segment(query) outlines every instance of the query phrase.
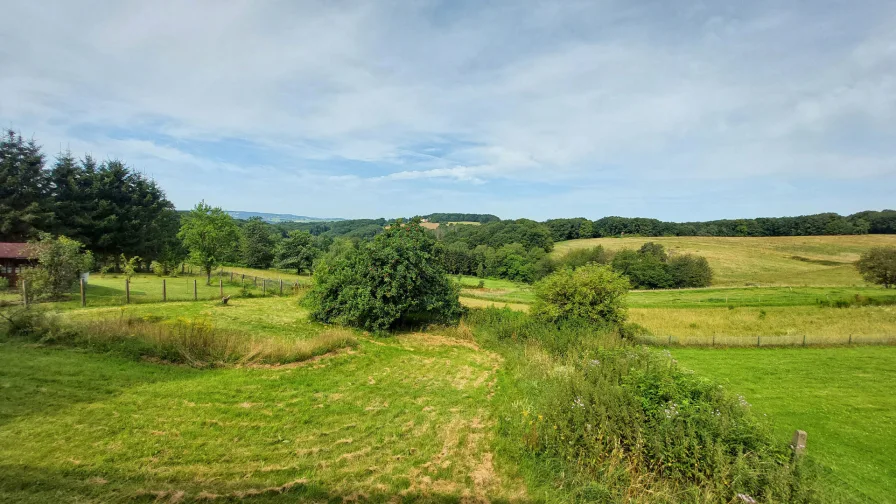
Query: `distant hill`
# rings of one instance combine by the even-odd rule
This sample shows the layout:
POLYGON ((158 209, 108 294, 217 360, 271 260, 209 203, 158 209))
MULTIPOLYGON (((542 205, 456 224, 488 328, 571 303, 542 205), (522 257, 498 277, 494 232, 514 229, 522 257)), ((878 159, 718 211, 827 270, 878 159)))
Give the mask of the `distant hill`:
POLYGON ((227 214, 236 219, 246 220, 253 217, 259 217, 263 220, 270 223, 291 222, 331 222, 345 220, 341 218, 324 218, 304 216, 289 214, 279 214, 258 212, 240 211, 226 211, 227 214))

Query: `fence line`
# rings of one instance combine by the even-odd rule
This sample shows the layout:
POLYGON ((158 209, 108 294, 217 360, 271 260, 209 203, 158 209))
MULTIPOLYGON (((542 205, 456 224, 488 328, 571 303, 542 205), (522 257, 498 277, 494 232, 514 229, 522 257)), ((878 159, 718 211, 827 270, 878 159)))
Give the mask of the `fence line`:
MULTIPOLYGON (((123 291, 115 290, 118 294, 98 294, 89 281, 81 278, 73 294, 77 295, 72 301, 78 302, 81 307, 92 306, 115 306, 156 302, 208 301, 225 298, 225 287, 240 287, 241 294, 265 296, 288 296, 300 294, 306 284, 293 281, 221 270, 213 275, 218 277, 217 294, 211 295, 208 287, 214 288, 214 279, 204 286, 205 292, 201 294, 197 278, 161 278, 161 285, 155 284, 142 291, 137 291, 138 297, 133 297, 131 278, 125 277, 121 279, 123 291)), ((17 302, 4 301, 3 305, 21 305, 27 308, 32 302, 29 283, 23 280, 20 284, 20 298, 17 302)), ((100 290, 109 289, 108 285, 98 286, 100 290)), ((190 275, 185 267, 184 275, 190 275)), ((231 291, 231 295, 238 294, 231 291)))
POLYGON ((669 347, 692 347, 745 348, 830 346, 875 345, 896 345, 896 335, 884 335, 872 336, 856 334, 829 336, 803 334, 797 335, 764 336, 760 335, 748 336, 722 336, 718 335, 704 336, 688 336, 684 337, 643 335, 635 338, 638 343, 669 347))

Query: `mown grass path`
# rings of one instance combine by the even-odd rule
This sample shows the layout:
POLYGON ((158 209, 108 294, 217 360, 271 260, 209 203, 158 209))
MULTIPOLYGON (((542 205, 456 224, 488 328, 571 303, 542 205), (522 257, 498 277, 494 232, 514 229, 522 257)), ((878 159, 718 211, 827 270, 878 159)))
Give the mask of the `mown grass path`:
POLYGON ((132 361, 68 349, 36 347, 6 343, 0 349, 0 502, 122 502, 137 499, 169 501, 255 496, 262 501, 340 502, 364 496, 369 502, 456 502, 463 498, 525 503, 525 488, 519 481, 504 476, 491 452, 492 421, 489 406, 499 358, 467 344, 431 335, 412 334, 383 340, 365 339, 357 351, 338 353, 297 366, 204 371, 132 361))

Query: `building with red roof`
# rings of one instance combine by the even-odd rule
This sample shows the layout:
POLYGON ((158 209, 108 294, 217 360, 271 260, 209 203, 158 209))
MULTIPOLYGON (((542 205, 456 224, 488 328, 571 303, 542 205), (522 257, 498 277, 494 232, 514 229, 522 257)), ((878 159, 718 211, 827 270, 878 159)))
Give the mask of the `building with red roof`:
POLYGON ((20 243, 0 242, 0 277, 8 278, 10 286, 15 286, 19 275, 25 267, 29 266, 33 262, 29 259, 27 249, 28 243, 20 243))

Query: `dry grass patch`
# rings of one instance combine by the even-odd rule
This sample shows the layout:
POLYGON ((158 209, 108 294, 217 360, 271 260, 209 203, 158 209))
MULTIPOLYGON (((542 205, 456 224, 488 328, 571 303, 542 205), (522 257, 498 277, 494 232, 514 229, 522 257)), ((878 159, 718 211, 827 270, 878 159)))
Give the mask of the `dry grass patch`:
POLYGON ((629 310, 629 319, 647 328, 655 337, 657 343, 666 343, 671 335, 673 343, 688 344, 713 344, 738 346, 764 344, 801 345, 805 336, 806 344, 886 343, 896 343, 896 306, 842 308, 823 308, 812 306, 790 306, 784 307, 750 308, 637 308, 629 310))

